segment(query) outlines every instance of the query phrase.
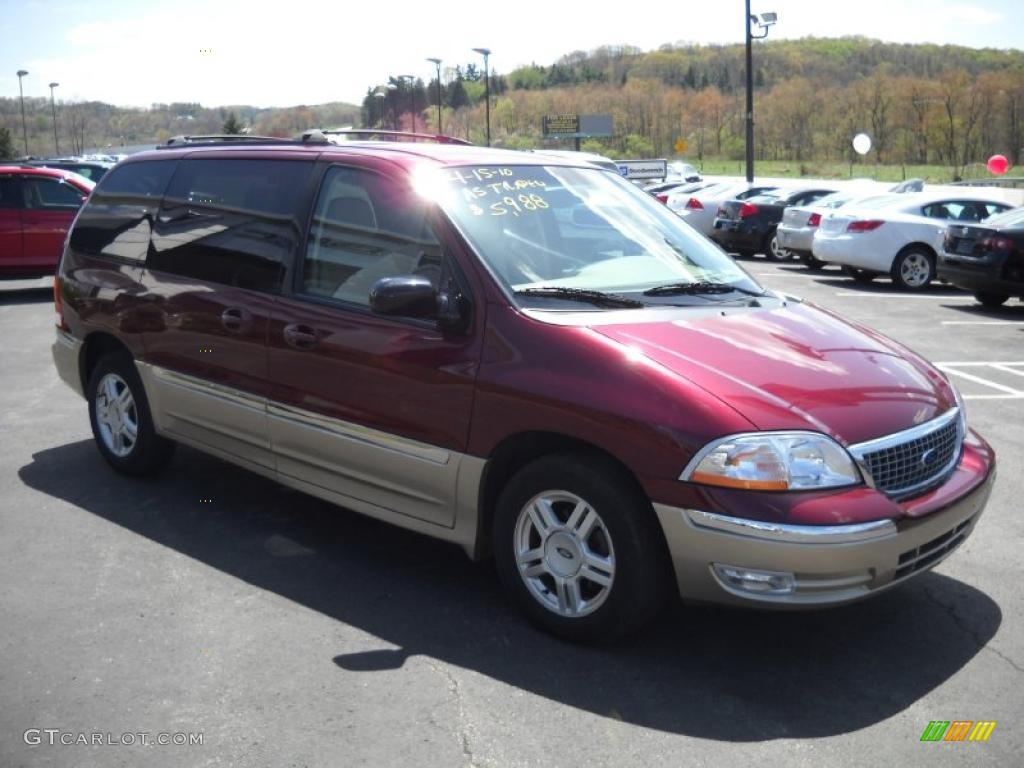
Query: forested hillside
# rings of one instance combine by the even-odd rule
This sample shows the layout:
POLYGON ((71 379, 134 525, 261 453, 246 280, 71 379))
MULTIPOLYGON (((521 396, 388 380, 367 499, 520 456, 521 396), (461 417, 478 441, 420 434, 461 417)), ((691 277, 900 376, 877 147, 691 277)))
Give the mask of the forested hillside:
MULTIPOLYGON (((66 154, 96 147, 114 147, 159 143, 174 135, 220 133, 230 115, 234 114, 239 124, 253 133, 280 136, 291 136, 310 127, 351 125, 359 120, 359 106, 341 103, 268 109, 242 105, 207 108, 197 103, 152 104, 149 109, 117 107, 100 102, 58 103, 58 127, 61 153, 66 154)), ((49 98, 25 98, 29 154, 46 157, 54 152, 53 122, 49 98)), ((9 129, 15 156, 23 156, 24 149, 19 99, 0 99, 0 127, 9 129)))
MULTIPOLYGON (((1000 151, 1018 165, 1024 140, 1024 52, 931 45, 894 44, 859 38, 809 39, 756 42, 754 53, 755 109, 757 154, 761 159, 808 160, 842 160, 848 157, 852 135, 862 131, 873 136, 873 160, 885 163, 943 164, 956 169, 1000 151)), ((671 155, 677 137, 689 139, 688 157, 698 160, 707 155, 740 159, 743 153, 744 46, 684 45, 645 52, 627 47, 606 47, 590 52, 575 52, 550 65, 532 65, 491 77, 493 143, 509 146, 532 146, 540 143, 544 114, 605 112, 613 114, 616 135, 611 141, 589 142, 589 148, 615 155, 671 155)), ((483 85, 478 71, 459 68, 442 84, 446 130, 481 141, 483 134, 483 85)), ((385 123, 408 126, 411 97, 416 99, 418 119, 437 120, 428 105, 436 99, 436 81, 417 83, 413 94, 399 81, 383 94, 385 123)), ((381 101, 370 87, 363 105, 363 120, 380 122, 381 101)))

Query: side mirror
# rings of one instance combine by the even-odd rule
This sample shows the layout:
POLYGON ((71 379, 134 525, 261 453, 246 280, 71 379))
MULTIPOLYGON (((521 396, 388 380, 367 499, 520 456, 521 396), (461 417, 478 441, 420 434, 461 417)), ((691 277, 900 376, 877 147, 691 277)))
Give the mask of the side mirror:
POLYGON ((369 294, 370 310, 378 314, 435 320, 439 326, 454 330, 464 327, 468 315, 466 311, 466 299, 437 291, 430 280, 417 274, 404 276, 382 278, 375 283, 369 294))
POLYGON ((382 278, 373 285, 369 295, 370 308, 373 312, 384 315, 395 315, 419 318, 435 318, 438 308, 437 293, 431 282, 424 276, 407 276, 382 278))

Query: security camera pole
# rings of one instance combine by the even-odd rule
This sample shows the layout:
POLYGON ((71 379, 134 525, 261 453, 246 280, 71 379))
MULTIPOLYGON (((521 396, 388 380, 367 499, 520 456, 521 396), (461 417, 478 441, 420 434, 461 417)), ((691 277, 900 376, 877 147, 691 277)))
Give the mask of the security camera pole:
POLYGON ((746 146, 746 176, 748 183, 753 182, 754 174, 754 138, 753 105, 752 43, 752 39, 761 39, 767 36, 769 27, 777 22, 777 14, 773 12, 761 14, 760 18, 752 14, 750 10, 750 0, 746 0, 745 4, 746 12, 746 146), (761 34, 754 34, 753 28, 756 24, 759 28, 761 34))

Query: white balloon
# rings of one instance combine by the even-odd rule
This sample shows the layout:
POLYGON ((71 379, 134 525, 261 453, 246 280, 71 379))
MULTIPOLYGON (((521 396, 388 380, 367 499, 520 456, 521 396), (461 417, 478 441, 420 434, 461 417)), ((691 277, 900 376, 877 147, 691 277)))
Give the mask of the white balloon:
POLYGON ((864 133, 860 133, 855 136, 852 142, 854 150, 861 155, 865 155, 871 148, 872 143, 870 136, 864 133))

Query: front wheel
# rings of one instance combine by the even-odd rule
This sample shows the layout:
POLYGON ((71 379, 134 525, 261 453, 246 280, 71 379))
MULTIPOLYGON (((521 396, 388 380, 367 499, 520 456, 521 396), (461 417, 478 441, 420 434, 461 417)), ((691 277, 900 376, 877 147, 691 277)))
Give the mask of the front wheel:
POLYGON ((868 270, 846 266, 844 266, 843 269, 844 274, 851 278, 856 282, 862 284, 868 284, 872 282, 878 274, 868 270))
POLYGON ((975 299, 984 306, 990 308, 997 308, 1002 306, 1009 298, 1008 294, 985 291, 979 291, 974 294, 975 299))
POLYGON ((910 247, 900 252, 893 263, 891 275, 894 283, 899 287, 905 290, 917 291, 925 289, 935 277, 936 272, 934 256, 928 251, 919 247, 910 247))
POLYGON ((90 420, 95 441, 102 456, 117 472, 138 477, 155 473, 168 461, 173 451, 174 443, 158 435, 155 430, 145 392, 131 356, 126 352, 116 352, 107 355, 98 362, 92 372, 86 389, 90 420))
POLYGON ((639 628, 662 607, 671 578, 666 549, 649 502, 623 475, 619 467, 598 456, 574 453, 543 457, 526 466, 513 476, 499 497, 493 528, 495 558, 498 573, 509 595, 535 623, 555 635, 582 642, 607 642, 639 628))

